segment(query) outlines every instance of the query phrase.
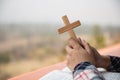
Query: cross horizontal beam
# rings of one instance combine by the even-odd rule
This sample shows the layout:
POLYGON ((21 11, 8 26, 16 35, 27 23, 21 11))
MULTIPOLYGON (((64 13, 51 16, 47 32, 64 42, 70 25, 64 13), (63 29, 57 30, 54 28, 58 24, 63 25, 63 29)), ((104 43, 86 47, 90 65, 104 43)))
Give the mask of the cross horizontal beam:
POLYGON ((79 26, 80 25, 80 21, 76 21, 76 22, 69 24, 59 29, 58 30, 59 34, 63 33, 72 29, 79 26))
POLYGON ((66 15, 62 17, 63 21, 65 25, 65 26, 59 29, 58 30, 59 35, 60 34, 66 32, 68 32, 71 38, 72 38, 77 41, 78 41, 78 40, 74 32, 73 28, 77 27, 82 24, 79 22, 81 21, 77 21, 73 23, 70 23, 66 15))

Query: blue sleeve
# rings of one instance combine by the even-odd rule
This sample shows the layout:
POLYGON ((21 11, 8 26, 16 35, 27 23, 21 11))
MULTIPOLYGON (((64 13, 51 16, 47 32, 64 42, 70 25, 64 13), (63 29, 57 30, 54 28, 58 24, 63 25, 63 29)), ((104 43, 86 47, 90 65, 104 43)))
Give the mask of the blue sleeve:
POLYGON ((120 72, 120 57, 110 56, 111 63, 110 64, 108 68, 107 69, 108 71, 115 72, 120 72))

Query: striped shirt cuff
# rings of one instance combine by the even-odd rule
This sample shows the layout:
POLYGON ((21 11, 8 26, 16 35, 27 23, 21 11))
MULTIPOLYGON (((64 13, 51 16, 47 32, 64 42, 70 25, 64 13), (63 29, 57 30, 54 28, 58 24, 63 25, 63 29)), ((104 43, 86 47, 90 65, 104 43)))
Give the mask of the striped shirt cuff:
POLYGON ((100 80, 104 80, 103 76, 101 74, 94 65, 93 65, 89 62, 83 62, 79 64, 74 68, 73 75, 74 80, 97 80, 95 79, 100 80))

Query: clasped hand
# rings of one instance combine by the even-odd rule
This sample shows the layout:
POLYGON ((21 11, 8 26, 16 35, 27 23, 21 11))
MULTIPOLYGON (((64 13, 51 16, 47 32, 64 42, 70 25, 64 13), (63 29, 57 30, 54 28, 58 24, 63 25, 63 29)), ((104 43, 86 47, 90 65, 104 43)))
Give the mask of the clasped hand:
POLYGON ((95 66, 96 67, 100 67, 107 68, 110 63, 110 59, 109 56, 106 56, 100 55, 98 51, 87 43, 86 41, 81 39, 82 38, 78 38, 78 41, 73 40, 75 39, 70 38, 68 41, 68 45, 66 46, 66 50, 68 54, 67 55, 67 63, 68 67, 72 70, 70 71, 73 71, 75 66, 80 63, 83 62, 89 62, 95 66))

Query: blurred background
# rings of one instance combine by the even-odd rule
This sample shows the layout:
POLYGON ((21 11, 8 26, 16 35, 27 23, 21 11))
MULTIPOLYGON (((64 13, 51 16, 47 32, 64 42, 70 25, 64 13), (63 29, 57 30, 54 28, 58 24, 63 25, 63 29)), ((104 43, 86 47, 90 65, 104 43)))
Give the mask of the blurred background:
POLYGON ((70 36, 66 33, 59 35, 57 31, 60 27, 64 26, 63 22, 61 18, 63 15, 67 15, 70 21, 71 22, 75 22, 73 21, 80 20, 81 22, 81 26, 80 26, 75 29, 74 30, 78 37, 81 37, 87 41, 93 46, 98 49, 102 48, 116 44, 120 42, 120 0, 0 0, 0 80, 5 80, 11 77, 14 77, 21 74, 39 69, 43 67, 64 61, 66 56, 65 48, 66 42, 69 37, 70 36))

